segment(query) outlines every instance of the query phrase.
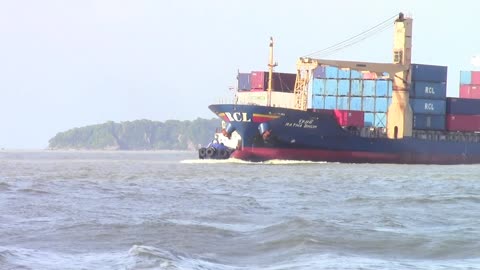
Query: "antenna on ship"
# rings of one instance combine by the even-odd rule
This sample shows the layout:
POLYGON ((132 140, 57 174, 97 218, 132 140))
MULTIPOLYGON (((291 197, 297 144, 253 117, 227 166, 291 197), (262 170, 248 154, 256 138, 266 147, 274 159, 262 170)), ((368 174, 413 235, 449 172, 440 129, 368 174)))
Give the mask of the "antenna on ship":
POLYGON ((268 66, 269 70, 268 79, 267 98, 267 106, 271 106, 271 96, 272 86, 273 68, 278 65, 277 64, 276 61, 274 64, 273 49, 274 42, 273 41, 273 37, 270 37, 269 52, 269 61, 268 66))

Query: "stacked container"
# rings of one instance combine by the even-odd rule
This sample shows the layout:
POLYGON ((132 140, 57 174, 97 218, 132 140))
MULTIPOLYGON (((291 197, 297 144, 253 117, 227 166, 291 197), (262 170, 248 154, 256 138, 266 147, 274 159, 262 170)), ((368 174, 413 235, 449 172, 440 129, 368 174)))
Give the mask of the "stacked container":
POLYGON ((450 131, 460 131, 473 132, 480 131, 480 99, 454 98, 447 98, 446 105, 447 116, 446 121, 446 129, 450 131))
POLYGON ((480 99, 480 71, 460 71, 460 89, 459 94, 460 98, 476 99, 480 99))
MULTIPOLYGON (((268 72, 262 71, 253 71, 250 73, 239 73, 237 78, 238 80, 238 91, 266 91, 268 88, 268 72)), ((272 87, 274 91, 282 92, 286 92, 293 93, 294 91, 296 76, 296 74, 288 73, 283 73, 273 72, 272 77, 272 87)))
POLYGON ((375 73, 366 73, 355 70, 345 69, 329 66, 320 66, 315 69, 313 73, 311 105, 313 109, 320 109, 348 111, 362 111, 364 116, 364 126, 386 127, 386 112, 391 101, 392 89, 392 82, 375 73))
POLYGON ((439 66, 416 64, 411 64, 411 70, 412 82, 410 88, 410 102, 413 112, 413 129, 422 130, 445 130, 446 100, 446 90, 447 70, 447 66, 439 66))

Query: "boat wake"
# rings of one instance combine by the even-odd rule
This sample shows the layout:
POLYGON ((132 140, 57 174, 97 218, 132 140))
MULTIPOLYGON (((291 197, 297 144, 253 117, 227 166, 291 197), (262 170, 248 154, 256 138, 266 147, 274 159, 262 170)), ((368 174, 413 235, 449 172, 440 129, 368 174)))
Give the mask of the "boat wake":
POLYGON ((329 163, 324 161, 318 162, 311 161, 293 160, 270 160, 262 162, 251 162, 233 158, 227 159, 201 159, 183 160, 179 163, 190 164, 241 164, 264 165, 294 165, 315 164, 324 164, 329 163))

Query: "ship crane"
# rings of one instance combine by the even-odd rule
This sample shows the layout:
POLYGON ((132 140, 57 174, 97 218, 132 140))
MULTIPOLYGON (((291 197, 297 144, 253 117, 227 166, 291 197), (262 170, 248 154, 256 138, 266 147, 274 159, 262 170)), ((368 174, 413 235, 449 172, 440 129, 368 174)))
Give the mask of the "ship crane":
POLYGON ((412 19, 403 17, 405 16, 401 12, 395 22, 395 29, 393 55, 393 63, 384 63, 362 62, 337 60, 317 59, 305 57, 300 58, 297 62, 297 74, 294 92, 295 104, 295 108, 299 110, 307 110, 308 88, 310 82, 313 75, 313 70, 318 67, 323 65, 328 66, 333 66, 344 69, 352 69, 362 71, 373 72, 379 74, 388 73, 393 82, 392 103, 388 109, 387 116, 387 137, 393 139, 399 139, 408 136, 412 136, 412 120, 413 114, 409 102, 409 89, 411 81, 410 75, 411 57, 412 19))

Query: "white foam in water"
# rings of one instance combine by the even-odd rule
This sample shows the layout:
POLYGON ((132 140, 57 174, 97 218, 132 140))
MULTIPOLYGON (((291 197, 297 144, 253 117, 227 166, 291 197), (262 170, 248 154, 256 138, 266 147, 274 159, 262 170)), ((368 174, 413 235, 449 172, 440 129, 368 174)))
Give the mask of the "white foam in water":
MULTIPOLYGON (((409 269, 431 270, 470 269, 479 269, 480 259, 442 260, 423 260, 399 259, 395 260, 387 259, 333 254, 329 253, 305 254, 288 258, 284 261, 278 261, 274 263, 262 263, 254 265, 245 264, 239 265, 226 264, 205 259, 180 256, 164 250, 149 246, 134 245, 130 250, 107 253, 88 253, 72 254, 57 252, 49 252, 20 248, 0 247, 0 269, 40 269, 45 270, 74 269, 87 269, 106 270, 123 269, 127 270, 134 269, 186 269, 233 270, 257 270, 264 269, 269 270, 292 269, 304 270, 311 269, 371 269, 386 270, 409 269)), ((255 255, 250 259, 255 260, 255 255)))
POLYGON ((0 263, 1 269, 38 269, 47 270, 70 269, 133 269, 134 261, 127 258, 124 252, 100 253, 69 254, 57 252, 48 252, 30 249, 8 247, 0 247, 0 263))
POLYGON ((312 161, 294 160, 277 160, 279 159, 270 160, 262 162, 251 162, 233 158, 228 158, 230 159, 202 159, 184 160, 180 161, 180 163, 189 164, 249 164, 256 165, 260 164, 275 165, 294 165, 301 164, 299 165, 308 164, 324 164, 329 163, 324 161, 316 162, 312 161))

